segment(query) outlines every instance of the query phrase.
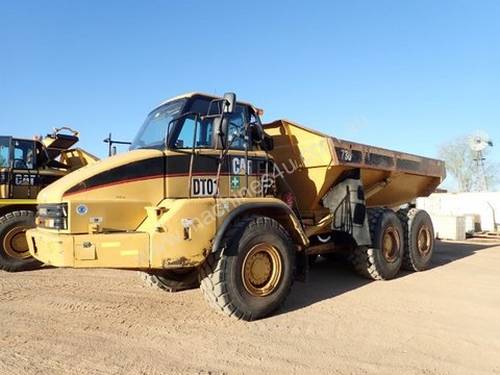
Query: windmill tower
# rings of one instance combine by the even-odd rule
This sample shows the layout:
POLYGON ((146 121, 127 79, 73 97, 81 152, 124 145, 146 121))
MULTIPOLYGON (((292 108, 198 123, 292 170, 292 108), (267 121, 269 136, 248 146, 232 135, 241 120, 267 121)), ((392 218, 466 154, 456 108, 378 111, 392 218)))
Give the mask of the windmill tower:
POLYGON ((475 158, 474 159, 479 173, 481 184, 481 191, 488 191, 488 187, 486 175, 485 170, 485 157, 483 152, 488 146, 492 147, 493 143, 485 132, 478 132, 470 137, 469 142, 469 146, 475 154, 475 158))

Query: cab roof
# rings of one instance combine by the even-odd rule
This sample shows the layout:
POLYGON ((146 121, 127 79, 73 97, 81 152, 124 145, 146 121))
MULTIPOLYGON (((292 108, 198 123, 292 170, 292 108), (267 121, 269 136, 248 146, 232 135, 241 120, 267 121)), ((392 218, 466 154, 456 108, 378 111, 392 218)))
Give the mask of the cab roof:
MULTIPOLYGON (((163 101, 152 110, 154 110, 167 103, 178 99, 186 98, 190 98, 194 96, 202 96, 214 99, 222 99, 222 96, 218 96, 216 95, 199 92, 188 92, 163 101)), ((263 113, 263 110, 257 107, 256 107, 250 103, 238 100, 236 102, 245 105, 247 105, 253 109, 256 113, 263 113)))

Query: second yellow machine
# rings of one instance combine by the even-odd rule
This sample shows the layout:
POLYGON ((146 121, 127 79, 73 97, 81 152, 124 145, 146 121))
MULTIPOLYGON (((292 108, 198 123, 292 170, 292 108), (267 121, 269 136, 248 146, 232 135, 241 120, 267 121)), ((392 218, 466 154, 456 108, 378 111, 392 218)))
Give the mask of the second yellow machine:
POLYGON ((79 141, 79 133, 73 129, 62 127, 44 137, 37 139, 23 139, 10 136, 0 136, 0 269, 11 272, 29 270, 40 267, 40 262, 30 256, 25 234, 26 230, 35 226, 36 197, 40 190, 65 175, 86 165, 96 162, 97 158, 80 148, 72 147, 79 141))
POLYGON ((256 319, 270 314, 284 301, 294 280, 306 274, 309 255, 344 251, 359 274, 376 279, 391 279, 403 268, 419 271, 428 267, 432 255, 434 236, 430 217, 423 211, 409 207, 395 212, 393 208, 431 193, 444 177, 444 164, 440 161, 336 139, 284 120, 262 125, 260 119, 261 110, 250 104, 238 102, 232 92, 220 97, 194 93, 171 99, 154 109, 148 116, 132 144, 130 152, 114 156, 71 173, 41 191, 38 197, 37 228, 27 232, 31 255, 52 266, 83 268, 100 267, 142 270, 150 282, 172 291, 200 284, 208 303, 228 315, 247 320, 256 319))

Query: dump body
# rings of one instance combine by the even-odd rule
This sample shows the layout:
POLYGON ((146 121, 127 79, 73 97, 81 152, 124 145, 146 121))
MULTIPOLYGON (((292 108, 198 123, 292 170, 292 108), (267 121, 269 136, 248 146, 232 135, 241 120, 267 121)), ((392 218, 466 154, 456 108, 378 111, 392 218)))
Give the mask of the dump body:
POLYGON ((274 149, 270 152, 288 184, 293 191, 300 211, 307 217, 322 209, 321 201, 326 194, 346 171, 359 168, 364 188, 367 207, 382 206, 393 207, 409 202, 420 196, 429 196, 445 178, 445 169, 442 161, 366 145, 335 138, 286 120, 279 120, 263 126, 265 130, 274 140, 274 149))

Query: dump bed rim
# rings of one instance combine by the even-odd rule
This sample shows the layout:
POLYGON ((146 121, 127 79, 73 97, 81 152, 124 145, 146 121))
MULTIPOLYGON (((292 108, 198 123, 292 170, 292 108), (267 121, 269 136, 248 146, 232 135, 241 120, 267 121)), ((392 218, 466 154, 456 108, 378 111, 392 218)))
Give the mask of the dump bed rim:
POLYGON ((426 164, 430 164, 436 166, 431 170, 427 170, 425 174, 423 171, 413 170, 402 168, 386 168, 378 166, 371 166, 364 163, 357 163, 342 161, 335 155, 336 162, 341 165, 364 168, 368 169, 398 171, 413 174, 434 177, 439 177, 443 181, 446 176, 444 161, 441 160, 409 153, 361 143, 338 138, 310 128, 287 119, 280 119, 263 124, 264 130, 278 124, 285 122, 301 129, 332 140, 334 146, 343 146, 349 149, 362 149, 363 151, 378 152, 387 154, 396 159, 406 158, 421 161, 426 164))

